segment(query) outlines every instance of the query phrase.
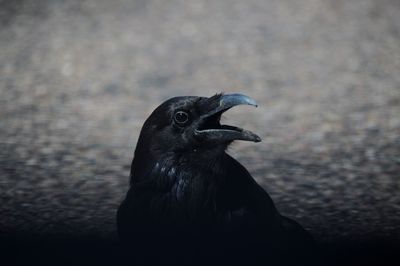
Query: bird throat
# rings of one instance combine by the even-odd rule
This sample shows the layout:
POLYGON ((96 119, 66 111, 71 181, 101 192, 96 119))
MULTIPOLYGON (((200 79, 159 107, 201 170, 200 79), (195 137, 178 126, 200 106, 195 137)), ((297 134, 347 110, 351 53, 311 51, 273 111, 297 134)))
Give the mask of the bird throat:
POLYGON ((216 211, 216 196, 221 182, 220 177, 223 176, 220 172, 218 163, 210 161, 208 165, 197 165, 184 160, 169 160, 160 160, 155 163, 151 171, 150 176, 154 183, 151 187, 157 190, 158 195, 164 200, 165 211, 180 216, 184 216, 191 219, 199 219, 199 217, 205 217, 216 211))

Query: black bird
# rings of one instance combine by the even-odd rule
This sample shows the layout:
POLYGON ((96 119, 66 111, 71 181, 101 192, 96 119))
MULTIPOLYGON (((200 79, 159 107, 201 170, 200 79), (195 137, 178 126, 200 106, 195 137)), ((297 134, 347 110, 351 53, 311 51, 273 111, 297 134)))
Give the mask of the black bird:
POLYGON ((126 256, 138 263, 155 264, 208 265, 212 264, 227 265, 268 265, 275 263, 292 262, 297 264, 308 260, 313 251, 313 241, 309 234, 296 222, 279 214, 271 198, 242 165, 225 152, 228 146, 235 140, 261 142, 260 137, 249 131, 237 127, 220 124, 221 115, 232 107, 243 104, 257 106, 254 100, 242 94, 218 94, 209 98, 192 96, 171 98, 156 108, 144 124, 139 137, 131 167, 130 187, 126 197, 118 209, 117 222, 119 237, 128 247, 126 256))

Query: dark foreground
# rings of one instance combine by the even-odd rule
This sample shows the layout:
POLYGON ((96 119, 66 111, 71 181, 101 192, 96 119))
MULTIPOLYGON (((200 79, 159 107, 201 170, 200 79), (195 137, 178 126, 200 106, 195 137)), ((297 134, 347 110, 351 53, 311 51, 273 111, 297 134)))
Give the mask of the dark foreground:
MULTIPOLYGON (((19 237, 21 238, 6 239, 2 239, 1 248, 2 260, 8 262, 2 265, 131 265, 135 258, 135 253, 125 248, 120 242, 115 239, 103 239, 95 237, 79 237, 75 238, 66 236, 62 237, 56 236, 28 237, 19 237)), ((399 243, 383 241, 372 241, 360 243, 349 241, 319 245, 320 259, 319 265, 399 265, 400 259, 400 255, 399 243)), ((213 261, 210 261, 208 265, 214 265, 213 261)), ((279 264, 277 261, 271 265, 279 264)), ((269 265, 265 263, 263 265, 269 265)))

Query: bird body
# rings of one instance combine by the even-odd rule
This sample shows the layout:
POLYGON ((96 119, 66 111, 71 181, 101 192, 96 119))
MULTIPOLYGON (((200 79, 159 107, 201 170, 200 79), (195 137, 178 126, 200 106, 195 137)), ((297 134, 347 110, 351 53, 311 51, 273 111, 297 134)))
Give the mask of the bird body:
POLYGON ((243 265, 262 264, 266 260, 282 261, 289 254, 296 254, 295 258, 300 258, 307 253, 304 248, 312 245, 312 239, 304 229, 294 221, 280 215, 268 193, 256 182, 241 164, 225 152, 230 143, 235 140, 246 140, 259 142, 260 138, 252 132, 219 123, 221 114, 232 107, 241 104, 255 105, 254 99, 238 94, 223 95, 219 94, 209 98, 201 97, 179 97, 173 98, 160 105, 145 122, 140 135, 132 164, 130 188, 118 211, 117 222, 119 235, 126 245, 135 251, 138 264, 170 264, 193 265, 212 264, 243 265))

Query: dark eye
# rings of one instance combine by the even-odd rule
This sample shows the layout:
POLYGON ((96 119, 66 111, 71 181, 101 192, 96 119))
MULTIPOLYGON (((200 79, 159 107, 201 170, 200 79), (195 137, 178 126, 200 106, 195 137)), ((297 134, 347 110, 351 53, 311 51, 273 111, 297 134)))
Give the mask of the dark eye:
POLYGON ((181 125, 186 123, 187 121, 188 123, 189 117, 188 113, 187 113, 183 111, 179 111, 175 113, 174 118, 175 122, 176 122, 181 125))

